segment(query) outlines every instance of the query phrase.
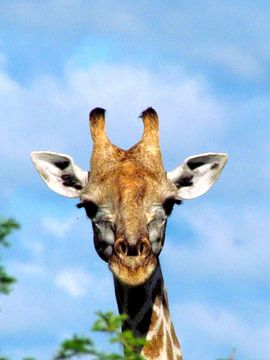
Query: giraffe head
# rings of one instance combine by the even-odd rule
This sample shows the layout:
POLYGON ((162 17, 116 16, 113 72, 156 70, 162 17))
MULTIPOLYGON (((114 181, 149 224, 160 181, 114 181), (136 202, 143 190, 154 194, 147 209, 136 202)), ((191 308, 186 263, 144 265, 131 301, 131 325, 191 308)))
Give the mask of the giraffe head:
POLYGON ((92 223, 95 248, 100 257, 107 262, 115 277, 125 284, 132 286, 144 283, 152 274, 157 264, 157 259, 163 246, 167 219, 176 203, 202 195, 213 185, 227 162, 227 154, 213 153, 202 154, 185 159, 184 163, 171 172, 166 172, 163 166, 159 143, 159 123, 157 113, 151 107, 144 111, 141 116, 144 124, 144 130, 142 138, 139 142, 128 150, 124 150, 112 144, 107 137, 105 130, 105 111, 99 107, 90 112, 90 130, 93 141, 93 148, 89 172, 79 168, 70 156, 51 152, 33 152, 31 155, 33 163, 44 181, 51 189, 60 194, 69 197, 76 197, 80 199, 78 207, 84 208, 92 223))

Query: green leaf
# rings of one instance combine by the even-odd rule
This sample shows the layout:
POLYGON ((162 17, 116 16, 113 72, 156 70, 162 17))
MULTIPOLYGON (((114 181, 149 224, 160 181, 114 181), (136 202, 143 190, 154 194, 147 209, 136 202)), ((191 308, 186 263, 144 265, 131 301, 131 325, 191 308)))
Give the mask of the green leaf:
MULTIPOLYGON (((12 289, 11 290, 11 285, 15 283, 16 281, 17 280, 13 277, 7 274, 4 268, 0 265, 0 293, 5 294, 5 295, 10 293, 12 289)), ((1 360, 1 357, 0 359, 1 360)))
POLYGON ((93 347, 93 343, 92 340, 87 337, 74 335, 72 338, 67 340, 63 341, 58 352, 54 358, 56 360, 65 359, 69 359, 76 356, 89 355, 95 355, 96 352, 93 347))
MULTIPOLYGON (((15 220, 10 218, 11 219, 4 220, 0 217, 0 245, 4 246, 6 247, 10 245, 6 238, 14 229, 18 229, 19 225, 15 220)), ((7 273, 4 267, 3 267, 0 262, 0 294, 2 294, 6 295, 10 293, 11 289, 11 285, 15 283, 16 279, 8 274, 7 273)))
MULTIPOLYGON (((140 355, 140 351, 143 345, 145 345, 146 341, 144 338, 136 338, 131 330, 120 331, 124 322, 128 317, 124 314, 119 315, 115 315, 111 312, 104 313, 100 312, 97 313, 98 319, 94 324, 92 328, 93 331, 98 331, 107 333, 112 334, 108 341, 113 344, 120 344, 124 349, 124 356, 120 355, 119 359, 128 360, 144 360, 144 356, 140 355)), ((115 359, 110 357, 110 355, 98 353, 100 357, 96 358, 100 360, 115 359)), ((117 354, 113 354, 114 356, 117 354)))
POLYGON ((96 331, 103 332, 112 333, 120 329, 123 323, 127 318, 126 314, 116 315, 111 312, 105 312, 107 313, 99 312, 95 313, 98 317, 97 321, 93 324, 92 329, 92 331, 96 331))
POLYGON ((20 227, 20 226, 15 220, 11 218, 6 220, 0 218, 0 244, 7 247, 8 246, 10 245, 6 238, 13 230, 21 228, 20 227))

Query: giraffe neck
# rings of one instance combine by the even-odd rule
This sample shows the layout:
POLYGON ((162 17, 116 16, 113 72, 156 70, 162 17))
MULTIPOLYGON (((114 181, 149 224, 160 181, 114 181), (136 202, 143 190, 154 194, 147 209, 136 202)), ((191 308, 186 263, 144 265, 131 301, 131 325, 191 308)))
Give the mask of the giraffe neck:
POLYGON ((145 359, 154 360, 160 359, 165 360, 182 360, 180 346, 175 334, 172 322, 170 318, 167 295, 159 262, 157 267, 152 275, 147 282, 142 285, 134 287, 130 287, 122 284, 114 277, 115 291, 119 312, 127 314, 128 318, 123 325, 123 330, 129 329, 133 331, 134 335, 138 337, 145 337, 148 343, 140 350, 145 359))

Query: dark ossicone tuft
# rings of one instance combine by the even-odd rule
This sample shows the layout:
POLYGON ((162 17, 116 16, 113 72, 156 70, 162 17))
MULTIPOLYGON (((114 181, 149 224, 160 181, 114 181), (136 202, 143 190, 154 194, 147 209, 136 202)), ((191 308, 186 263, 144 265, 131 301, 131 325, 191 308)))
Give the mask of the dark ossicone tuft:
POLYGON ((99 116, 104 116, 104 115, 106 111, 105 109, 97 107, 98 108, 93 108, 95 109, 91 110, 89 117, 90 115, 90 119, 92 118, 101 117, 99 116))
POLYGON ((151 107, 148 108, 141 113, 140 117, 143 118, 147 116, 157 117, 157 114, 155 110, 151 107))

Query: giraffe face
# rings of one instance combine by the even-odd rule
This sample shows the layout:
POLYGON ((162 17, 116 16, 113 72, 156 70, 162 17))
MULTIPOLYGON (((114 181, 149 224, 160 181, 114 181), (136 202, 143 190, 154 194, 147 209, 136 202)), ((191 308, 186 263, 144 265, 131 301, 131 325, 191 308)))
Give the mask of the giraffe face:
POLYGON ((167 218, 171 213, 174 203, 178 202, 175 197, 177 190, 174 184, 167 180, 165 173, 155 173, 135 160, 127 159, 112 167, 108 166, 106 170, 96 176, 89 178, 89 182, 82 193, 80 207, 84 207, 88 216, 91 220, 94 234, 94 242, 96 251, 101 258, 109 263, 110 268, 118 279, 129 285, 138 285, 146 281, 154 270, 157 263, 157 258, 163 248, 167 218))
POLYGON ((207 153, 187 158, 184 163, 172 171, 166 173, 163 166, 158 137, 158 117, 155 111, 151 108, 144 111, 141 116, 144 124, 144 132, 141 140, 127 151, 111 144, 105 132, 105 110, 96 107, 90 114, 90 129, 93 141, 93 151, 91 157, 91 167, 90 172, 80 169, 68 155, 60 154, 46 151, 33 152, 31 156, 34 164, 41 177, 52 190, 64 196, 81 198, 78 207, 84 207, 93 227, 95 248, 100 257, 109 263, 110 268, 114 274, 121 282, 133 286, 144 283, 151 275, 157 264, 157 258, 163 246, 167 219, 175 203, 179 203, 183 199, 192 199, 205 193, 216 181, 227 161, 227 155, 218 153, 207 153))

